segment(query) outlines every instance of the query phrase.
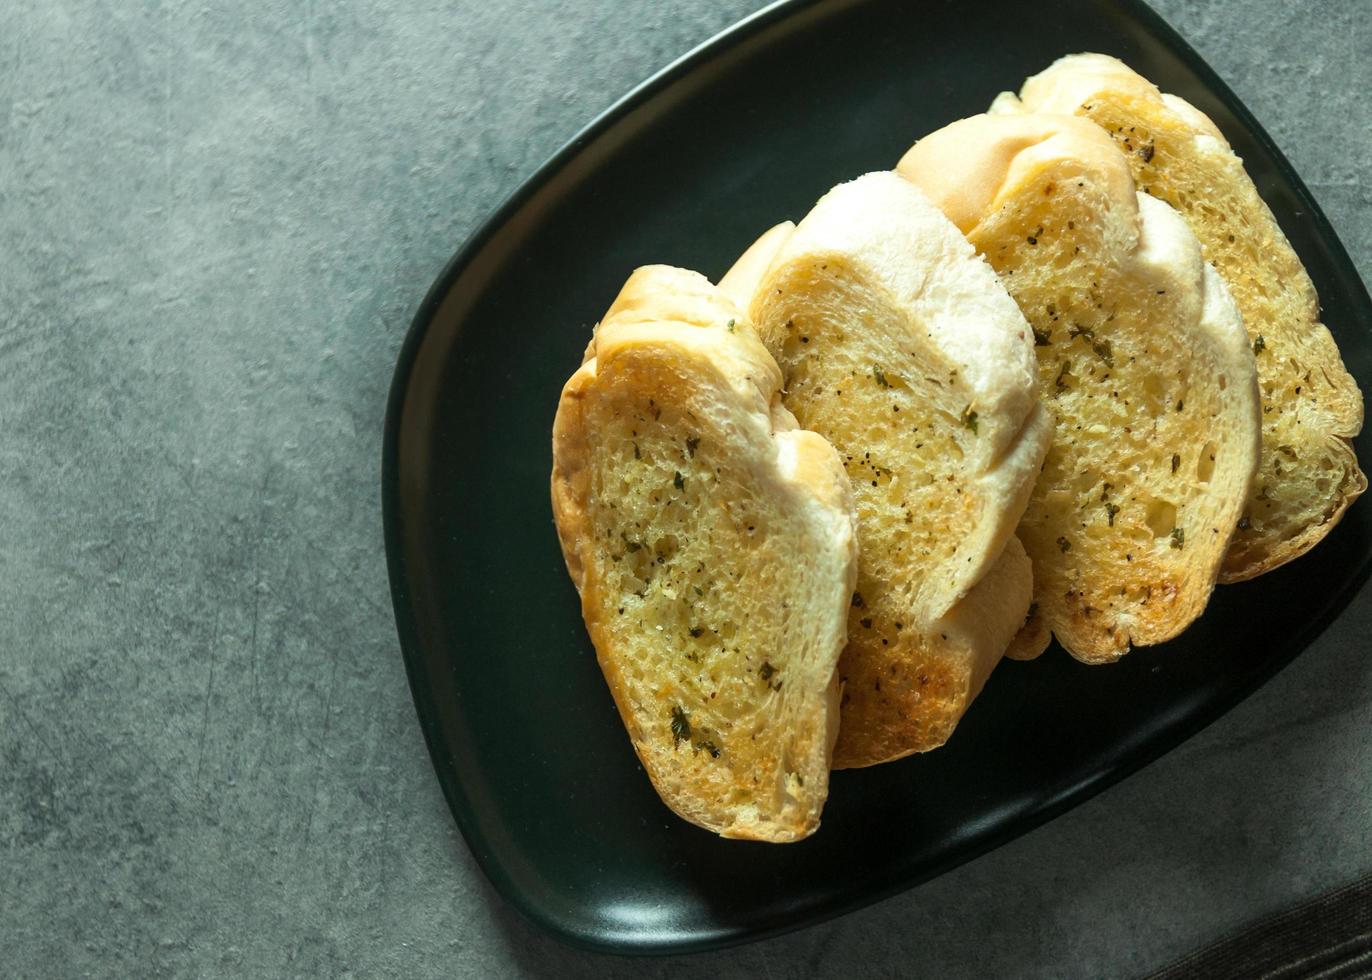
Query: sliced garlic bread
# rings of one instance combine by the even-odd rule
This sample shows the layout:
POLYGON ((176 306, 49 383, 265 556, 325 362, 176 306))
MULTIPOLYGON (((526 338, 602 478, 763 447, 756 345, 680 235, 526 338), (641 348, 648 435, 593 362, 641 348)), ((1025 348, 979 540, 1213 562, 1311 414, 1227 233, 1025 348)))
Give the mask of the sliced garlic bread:
POLYGON ((1254 347, 1262 396, 1263 448, 1259 471, 1224 564, 1220 581, 1231 582, 1251 578, 1300 556, 1321 540, 1368 485, 1349 441, 1363 424, 1363 399, 1327 328, 1320 321, 1318 298, 1310 278, 1234 152, 1211 120, 1184 100, 1166 93, 1116 59, 1096 53, 1067 56, 1026 81, 1018 98, 1005 92, 991 111, 1080 114, 1098 124, 1124 152, 1140 189, 1172 205, 1185 217, 1201 243, 1204 255, 1226 279, 1254 347))
POLYGON ((554 426, 553 508, 562 548, 603 673, 643 766, 663 800, 683 818, 728 837, 783 842, 803 838, 816 830, 827 793, 830 754, 837 731, 839 687, 835 671, 855 581, 856 535, 849 484, 833 448, 815 433, 800 430, 780 402, 781 375, 742 311, 699 274, 657 265, 635 271, 598 327, 587 360, 564 387, 554 426))
POLYGON ((1054 441, 1018 532, 1033 563, 1035 609, 1009 655, 1035 656, 1054 633, 1072 655, 1088 663, 1116 660, 1133 645, 1152 645, 1177 635, 1205 609, 1259 457, 1259 410, 1255 364, 1242 323, 1222 280, 1202 259, 1199 245, 1177 212, 1154 198, 1136 193, 1125 158, 1096 126, 1071 116, 993 115, 961 120, 921 140, 901 160, 898 171, 924 189, 995 268, 1033 327, 1040 392, 1055 421, 1054 441))
POLYGON ((956 229, 909 184, 890 172, 870 174, 834 189, 794 228, 775 228, 746 253, 721 282, 736 295, 752 294, 751 317, 785 375, 785 403, 801 423, 831 441, 841 455, 856 496, 860 546, 858 584, 848 616, 848 644, 838 670, 846 688, 834 767, 866 766, 943 745, 1024 618, 1031 597, 1027 567, 1011 540, 1050 436, 1048 419, 1036 400, 1032 336, 1014 304, 956 229), (995 588, 977 587, 990 577, 995 588))

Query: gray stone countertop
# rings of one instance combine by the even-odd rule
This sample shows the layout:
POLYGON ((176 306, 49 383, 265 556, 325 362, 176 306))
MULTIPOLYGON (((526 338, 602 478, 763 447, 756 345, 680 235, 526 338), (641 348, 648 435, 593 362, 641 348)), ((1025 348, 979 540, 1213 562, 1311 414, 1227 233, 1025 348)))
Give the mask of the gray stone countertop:
MULTIPOLYGON (((394 358, 418 301, 448 256, 494 206, 586 121, 650 73, 757 7, 757 0, 344 2, 12 0, 0 5, 0 748, 0 973, 7 977, 143 976, 484 977, 1098 976, 1139 974, 1259 916, 1372 870, 1372 590, 1345 612, 1351 645, 1318 640, 1272 683, 1197 738, 1086 805, 933 883, 824 925, 720 954, 630 962, 572 951, 534 930, 500 901, 475 866, 442 801, 411 707, 389 606, 378 499, 381 421, 394 358)), ((1372 11, 1363 0, 1154 2, 1238 92, 1308 182, 1366 278, 1372 271, 1372 11)))

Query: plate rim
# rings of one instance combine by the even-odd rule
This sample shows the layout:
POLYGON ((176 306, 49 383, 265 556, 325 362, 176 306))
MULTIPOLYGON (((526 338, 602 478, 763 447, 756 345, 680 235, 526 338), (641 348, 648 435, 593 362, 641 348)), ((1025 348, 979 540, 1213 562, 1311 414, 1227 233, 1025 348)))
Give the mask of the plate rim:
MULTIPOLYGON (((1321 610, 1292 636, 1295 653, 1252 674, 1230 692, 1216 698, 1179 730, 1130 753, 1128 762, 1086 778, 1046 806, 931 868, 927 873, 816 906, 798 918, 765 926, 732 925, 668 937, 587 931, 572 920, 532 901, 516 886, 478 828, 460 778, 447 764, 448 755, 434 712, 427 709, 416 616, 411 612, 409 580, 405 566, 400 482, 400 435, 406 400, 420 351, 439 309, 464 271, 514 215, 599 136, 679 79, 773 25, 825 6, 856 8, 895 0, 774 0, 693 47, 643 80, 592 118, 502 199, 445 263, 418 306, 397 354, 384 415, 381 480, 384 545, 395 624, 412 700, 428 754, 450 813, 478 866, 499 895, 525 919, 563 943, 585 951, 626 956, 658 956, 719 950, 817 925, 910 890, 1039 827, 1147 767, 1227 714, 1300 656, 1338 616, 1372 571, 1369 560, 1328 597, 1321 610)), ((1208 91, 1217 97, 1274 162, 1277 174, 1293 192, 1340 277, 1351 284, 1353 304, 1363 309, 1353 322, 1372 321, 1372 298, 1340 237, 1293 166, 1245 104, 1189 42, 1144 0, 1094 0, 1112 5, 1143 26, 1181 59, 1208 91)))

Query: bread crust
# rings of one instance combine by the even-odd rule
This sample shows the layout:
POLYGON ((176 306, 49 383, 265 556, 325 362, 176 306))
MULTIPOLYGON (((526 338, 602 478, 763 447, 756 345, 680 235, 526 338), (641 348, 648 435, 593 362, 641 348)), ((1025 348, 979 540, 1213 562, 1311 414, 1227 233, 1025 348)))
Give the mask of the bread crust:
POLYGON ((1066 56, 1025 81, 1018 96, 1004 92, 993 102, 992 113, 1070 113, 1093 121, 1115 140, 1140 185, 1185 215, 1200 240, 1205 255, 1230 281, 1251 342, 1258 350, 1257 364, 1264 405, 1264 447, 1251 496, 1220 573, 1220 582, 1243 582, 1305 554, 1329 533, 1368 484, 1351 445, 1363 422, 1363 399, 1327 328, 1320 321, 1318 297, 1303 266, 1220 130, 1205 114, 1176 95, 1165 93, 1114 57, 1090 53, 1066 56))
MULTIPOLYGON (((1155 644, 1178 634, 1204 610, 1257 460, 1259 421, 1255 366, 1239 316, 1221 279, 1202 260, 1198 243, 1179 216, 1163 203, 1135 192, 1126 160, 1097 126, 1072 116, 985 115, 959 121, 923 139, 904 156, 897 170, 924 188, 1007 278, 1007 284, 1043 337, 1039 351, 1045 368, 1081 335, 1097 338, 1091 370, 1097 406, 1108 403, 1113 423, 1141 433, 1160 423, 1142 392, 1129 390, 1114 366, 1126 329, 1154 337, 1154 346, 1186 344, 1215 374, 1198 380, 1189 399, 1213 399, 1222 446, 1219 465, 1190 491, 1168 490, 1184 502, 1186 521, 1147 532, 1143 520, 1162 522, 1171 503, 1146 503, 1141 475, 1106 473, 1103 488, 1084 472, 1065 470, 1054 460, 1113 458, 1113 435, 1093 435, 1085 417, 1069 429, 1048 372, 1040 371, 1041 393, 1060 418, 1055 445, 1019 533, 1034 562, 1036 608, 1006 655, 1025 660, 1043 651, 1050 630, 1074 657, 1090 663, 1113 662, 1135 645, 1155 644), (1098 298, 1090 310, 1097 322, 1073 324, 1054 346, 1042 295, 1094 296, 1097 282, 1080 282, 1075 256, 1085 246, 1105 252, 1098 261, 1114 269, 1117 294, 1098 298), (1079 243, 1059 266, 1046 250, 1053 245, 1079 243), (1058 225, 1044 213, 1061 214, 1070 206, 1078 217, 1058 225), (1077 504, 1086 490, 1093 495, 1089 513, 1077 504), (965 187, 951 173, 972 175, 965 187)), ((1135 376, 1142 385, 1153 365, 1142 347, 1135 376)), ((1176 447, 1193 457, 1195 447, 1176 447)), ((1174 476, 1182 455, 1171 462, 1174 476)))
POLYGON ((794 232, 796 223, 788 220, 777 224, 761 235, 735 262, 719 281, 719 288, 735 302, 740 309, 748 309, 760 283, 775 258, 794 232))
MULTIPOLYGON (((597 328, 589 357, 565 385, 553 429, 552 507, 564 559, 581 597, 583 614, 599 663, 634 748, 663 801, 682 818, 727 837, 774 842, 796 841, 816 831, 827 792, 829 761, 838 725, 838 681, 835 673, 856 566, 856 539, 849 486, 831 446, 813 433, 800 430, 780 402, 780 373, 740 309, 701 276, 683 270, 657 266, 636 269, 597 328), (816 653, 785 674, 786 687, 754 683, 757 701, 735 729, 727 720, 717 724, 704 748, 690 745, 691 730, 710 709, 711 702, 692 704, 640 646, 653 640, 616 631, 626 598, 611 584, 609 547, 595 533, 614 500, 612 487, 596 491, 594 474, 615 435, 606 429, 606 412, 625 391, 650 397, 671 413, 693 407, 702 417, 690 432, 737 436, 720 451, 721 467, 736 466, 740 479, 806 542, 799 560, 815 568, 802 613, 809 617, 804 638, 816 653)), ((778 635, 754 635, 745 623, 734 641, 770 668, 778 635)), ((736 503, 705 490, 699 506, 727 508, 736 503)), ((766 574, 789 574, 769 562, 766 574)), ((756 583, 740 580, 737 589, 756 588, 756 583)), ((724 677, 719 686, 740 682, 738 677, 724 677)), ((801 580, 798 572, 789 581, 793 591, 801 580)))

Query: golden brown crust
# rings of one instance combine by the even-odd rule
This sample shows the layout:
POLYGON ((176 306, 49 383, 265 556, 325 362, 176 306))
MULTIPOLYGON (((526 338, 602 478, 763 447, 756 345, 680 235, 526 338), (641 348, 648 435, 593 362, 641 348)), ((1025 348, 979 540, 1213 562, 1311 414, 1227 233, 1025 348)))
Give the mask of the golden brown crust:
POLYGON ((1052 639, 1052 633, 1039 613, 1037 605, 1032 603, 1024 624, 1011 641, 1005 652, 1005 658, 1021 661, 1035 660, 1045 652, 1052 639))
POLYGON ((880 664, 872 657, 851 657, 847 674, 840 665, 843 695, 840 709, 846 721, 840 728, 832 763, 833 769, 858 768, 896 760, 944 745, 963 714, 968 700, 969 679, 967 663, 950 655, 946 642, 923 634, 884 652, 880 664))
POLYGON ((586 464, 590 454, 589 439, 590 434, 583 422, 581 403, 595 378, 596 366, 592 356, 569 379, 562 392, 553 430, 553 451, 554 465, 551 475, 551 503, 560 546, 569 575, 580 594, 584 589, 584 569, 580 555, 580 544, 588 537, 586 518, 583 503, 588 495, 586 464))
MULTIPOLYGON (((833 760, 833 768, 858 768, 898 759, 944 745, 983 686, 1023 617, 1024 599, 1032 591, 1032 566, 1019 540, 1012 536, 986 576, 948 613, 922 630, 900 631, 889 637, 896 642, 875 650, 863 650, 850 643, 838 668, 843 682, 842 725, 833 760)), ((862 626, 863 609, 855 608, 850 616, 850 636, 871 635, 871 630, 862 626)))

